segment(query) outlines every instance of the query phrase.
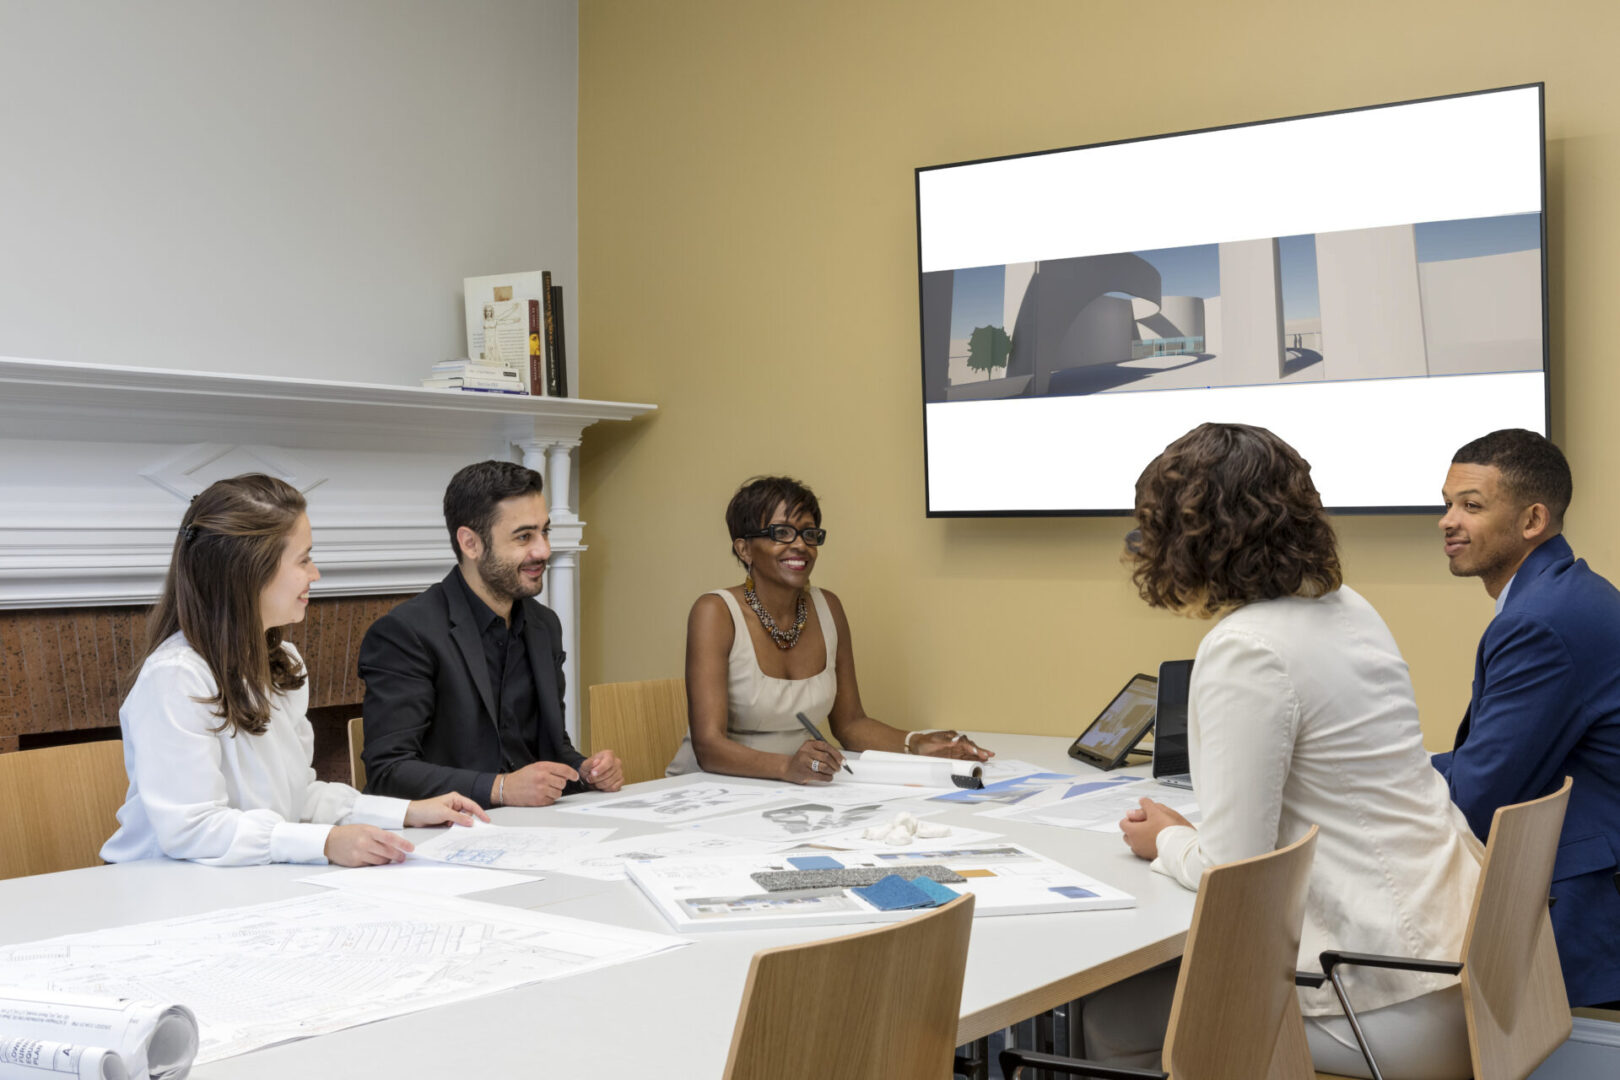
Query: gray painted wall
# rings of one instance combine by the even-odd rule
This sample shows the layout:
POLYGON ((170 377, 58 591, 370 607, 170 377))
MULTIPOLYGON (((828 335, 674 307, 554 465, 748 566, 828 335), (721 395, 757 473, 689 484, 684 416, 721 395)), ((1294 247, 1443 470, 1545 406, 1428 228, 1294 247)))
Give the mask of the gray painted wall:
POLYGON ((4 0, 0 19, 0 355, 410 384, 434 361, 465 353, 460 281, 467 275, 550 268, 567 292, 571 360, 581 355, 577 342, 577 3, 573 0, 150 0, 138 4, 74 0, 4 0))

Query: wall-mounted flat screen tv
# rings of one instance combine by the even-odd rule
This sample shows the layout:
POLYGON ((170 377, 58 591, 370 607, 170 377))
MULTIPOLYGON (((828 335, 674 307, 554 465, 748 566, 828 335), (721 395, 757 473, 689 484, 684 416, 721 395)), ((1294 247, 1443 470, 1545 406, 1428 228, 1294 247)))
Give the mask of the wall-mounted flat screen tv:
POLYGON ((929 515, 1128 514, 1138 473, 1172 440, 1203 421, 1245 422, 1270 427, 1304 454, 1327 507, 1344 511, 1433 510, 1450 455, 1469 439, 1504 426, 1548 431, 1543 87, 1539 84, 922 169, 916 173, 927 498, 929 515))

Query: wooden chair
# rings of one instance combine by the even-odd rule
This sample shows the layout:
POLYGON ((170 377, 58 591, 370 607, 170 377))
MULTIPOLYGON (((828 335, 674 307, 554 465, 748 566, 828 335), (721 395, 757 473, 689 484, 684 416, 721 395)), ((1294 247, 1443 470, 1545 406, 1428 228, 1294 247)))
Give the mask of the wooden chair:
POLYGON ((1142 1080, 1305 1080, 1314 1074, 1297 1001, 1295 975, 1307 885, 1317 832, 1315 825, 1302 839, 1277 851, 1205 870, 1200 885, 1171 1010, 1160 1071, 1118 1067, 1030 1051, 1008 1050, 999 1055, 1003 1074, 1011 1079, 1026 1067, 1067 1075, 1142 1080))
POLYGON ((808 944, 768 949, 756 954, 751 964, 724 1076, 731 1080, 934 1080, 951 1075, 974 898, 969 893, 937 909, 880 928, 808 944))
POLYGON ((99 849, 117 828, 116 814, 126 798, 128 784, 120 739, 0 754, 0 821, 5 823, 5 839, 0 844, 0 879, 100 865, 99 849))
POLYGON ((623 763, 625 784, 661 778, 687 732, 687 705, 684 678, 592 685, 589 689, 590 717, 590 745, 593 752, 608 747, 617 753, 623 763))
POLYGON ((1486 853, 1459 962, 1334 952, 1322 953, 1323 971, 1330 977, 1374 1079, 1380 1078, 1373 1049, 1366 1044, 1337 972, 1344 966, 1353 965, 1459 974, 1475 1080, 1523 1080, 1571 1035, 1572 1021, 1548 912, 1551 875, 1572 781, 1567 778, 1558 792, 1535 800, 1498 808, 1493 816, 1486 853))
POLYGON ((354 717, 347 722, 350 774, 350 783, 357 791, 365 791, 366 775, 362 754, 364 742, 363 717, 354 717))

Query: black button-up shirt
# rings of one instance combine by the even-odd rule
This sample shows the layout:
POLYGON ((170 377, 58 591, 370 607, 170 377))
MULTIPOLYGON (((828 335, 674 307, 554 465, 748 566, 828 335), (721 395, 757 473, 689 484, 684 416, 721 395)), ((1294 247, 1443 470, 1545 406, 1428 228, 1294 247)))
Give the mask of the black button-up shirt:
POLYGON ((457 568, 455 579, 464 592, 480 634, 493 700, 502 756, 502 772, 510 772, 540 760, 539 712, 534 679, 527 648, 524 607, 521 601, 513 601, 510 625, 487 605, 466 582, 457 568))

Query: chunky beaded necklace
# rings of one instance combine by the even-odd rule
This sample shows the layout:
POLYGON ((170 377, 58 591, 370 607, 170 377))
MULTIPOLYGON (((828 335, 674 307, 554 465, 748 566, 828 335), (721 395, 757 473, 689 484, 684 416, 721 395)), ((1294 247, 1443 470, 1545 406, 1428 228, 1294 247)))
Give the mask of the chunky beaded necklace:
POLYGON ((807 623, 808 608, 805 594, 802 590, 797 599, 795 625, 789 630, 783 630, 776 625, 775 621, 759 600, 754 590, 751 573, 746 579, 744 585, 744 598, 749 607, 753 610, 777 647, 782 650, 792 649, 797 643, 801 633, 807 623))

